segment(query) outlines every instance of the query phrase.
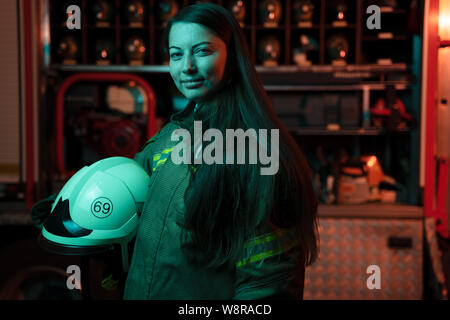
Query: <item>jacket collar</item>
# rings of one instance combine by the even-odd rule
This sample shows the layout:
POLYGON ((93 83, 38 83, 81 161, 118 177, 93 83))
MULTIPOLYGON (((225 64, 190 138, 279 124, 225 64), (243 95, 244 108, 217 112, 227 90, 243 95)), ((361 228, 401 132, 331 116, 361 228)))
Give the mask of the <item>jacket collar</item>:
POLYGON ((171 122, 180 126, 184 128, 189 128, 194 120, 194 108, 196 104, 194 101, 189 101, 189 102, 186 107, 182 110, 174 114, 170 117, 170 122, 171 122))

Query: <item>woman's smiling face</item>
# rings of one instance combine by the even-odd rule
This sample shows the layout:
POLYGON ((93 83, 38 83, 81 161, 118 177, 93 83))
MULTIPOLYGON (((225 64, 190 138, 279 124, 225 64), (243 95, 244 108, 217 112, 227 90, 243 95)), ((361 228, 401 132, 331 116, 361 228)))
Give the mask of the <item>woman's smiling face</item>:
POLYGON ((224 75, 227 58, 227 50, 225 42, 205 26, 195 23, 176 22, 172 25, 169 35, 169 52, 170 60, 169 67, 170 73, 178 89, 187 99, 199 102, 204 102, 211 98, 211 96, 220 86, 224 75))

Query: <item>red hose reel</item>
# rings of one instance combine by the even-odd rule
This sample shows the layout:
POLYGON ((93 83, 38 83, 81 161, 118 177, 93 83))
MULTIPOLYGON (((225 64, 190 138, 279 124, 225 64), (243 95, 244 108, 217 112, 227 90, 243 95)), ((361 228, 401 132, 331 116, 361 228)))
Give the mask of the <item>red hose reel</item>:
MULTIPOLYGON (((146 135, 149 140, 156 132, 156 121, 155 117, 156 109, 156 101, 154 92, 151 86, 142 78, 134 74, 120 73, 77 73, 66 78, 58 89, 57 93, 55 117, 56 119, 56 153, 57 169, 59 174, 66 177, 74 174, 76 171, 68 172, 65 167, 64 158, 63 138, 64 134, 64 98, 67 91, 73 84, 80 82, 128 82, 132 81, 141 86, 145 92, 148 98, 147 127, 146 135)), ((139 131, 135 124, 129 120, 122 120, 112 123, 96 123, 98 129, 103 130, 101 137, 101 148, 107 151, 108 156, 121 154, 131 157, 139 150, 139 131)))
POLYGON ((95 121, 92 128, 95 133, 96 134, 88 136, 88 143, 95 148, 100 150, 102 154, 108 157, 117 156, 132 157, 140 150, 141 144, 140 145, 141 137, 140 130, 134 122, 130 120, 114 120, 112 121, 95 121))

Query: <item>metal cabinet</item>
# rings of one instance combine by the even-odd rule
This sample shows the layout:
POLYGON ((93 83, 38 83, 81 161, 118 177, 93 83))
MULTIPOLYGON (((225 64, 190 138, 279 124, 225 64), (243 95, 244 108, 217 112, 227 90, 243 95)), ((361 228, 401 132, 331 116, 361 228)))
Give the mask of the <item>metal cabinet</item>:
MULTIPOLYGON (((306 269, 304 295, 304 300, 327 299, 339 300, 344 299, 422 299, 423 295, 423 220, 421 216, 421 209, 407 206, 403 208, 396 206, 400 211, 406 208, 414 213, 413 215, 401 214, 392 214, 389 218, 389 208, 385 212, 386 216, 365 215, 361 212, 362 217, 357 217, 359 207, 346 206, 354 216, 334 217, 327 216, 319 218, 320 234, 320 252, 317 261, 306 269)), ((375 212, 377 205, 368 210, 375 212)))

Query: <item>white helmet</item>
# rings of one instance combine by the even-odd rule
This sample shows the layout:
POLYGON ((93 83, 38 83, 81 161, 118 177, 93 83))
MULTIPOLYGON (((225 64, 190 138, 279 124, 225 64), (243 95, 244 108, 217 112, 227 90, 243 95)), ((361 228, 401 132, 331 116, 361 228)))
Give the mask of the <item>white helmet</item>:
POLYGON ((128 271, 129 260, 128 255, 128 244, 136 235, 139 217, 148 191, 149 175, 138 163, 131 159, 123 157, 111 157, 96 162, 79 170, 63 187, 54 202, 49 216, 43 226, 40 239, 41 244, 49 250, 64 254, 87 254, 101 252, 111 249, 114 244, 120 244, 122 252, 122 263, 124 271, 128 271))

